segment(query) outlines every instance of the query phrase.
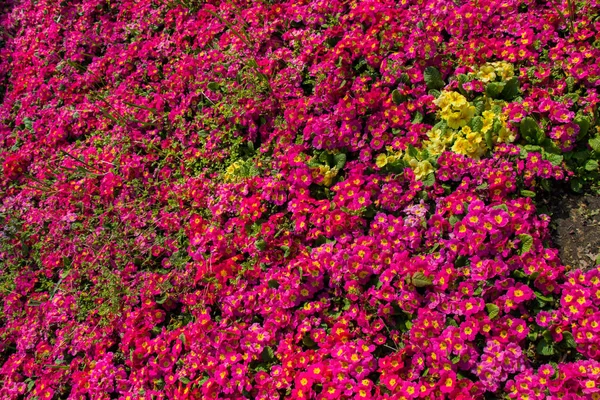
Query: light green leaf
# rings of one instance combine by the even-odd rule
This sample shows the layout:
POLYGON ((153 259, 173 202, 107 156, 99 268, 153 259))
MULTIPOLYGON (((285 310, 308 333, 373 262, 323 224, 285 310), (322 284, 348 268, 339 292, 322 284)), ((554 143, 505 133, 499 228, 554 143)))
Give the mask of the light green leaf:
POLYGON ((519 254, 523 254, 529 252, 533 244, 533 238, 531 235, 527 234, 519 234, 517 236, 521 243, 520 249, 519 250, 519 254))
POLYGON ((600 138, 597 137, 590 139, 588 142, 593 151, 599 154, 600 154, 600 138))
POLYGON ((485 306, 486 310, 488 313, 489 318, 492 319, 496 318, 499 314, 500 309, 499 308, 497 305, 491 303, 487 303, 485 306))
POLYGON ((597 171, 599 166, 598 161, 594 160, 595 159, 591 159, 587 161, 585 165, 585 170, 588 171, 597 171))

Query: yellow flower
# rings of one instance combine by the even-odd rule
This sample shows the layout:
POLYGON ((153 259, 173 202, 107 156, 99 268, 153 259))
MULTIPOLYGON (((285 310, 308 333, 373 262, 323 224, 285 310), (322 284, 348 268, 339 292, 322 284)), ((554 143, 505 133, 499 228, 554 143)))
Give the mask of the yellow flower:
POLYGON ((493 65, 487 64, 482 66, 479 70, 477 74, 477 77, 483 82, 489 82, 495 80, 496 76, 496 70, 493 65))
POLYGON ((437 106, 441 108, 440 115, 447 123, 450 128, 456 129, 466 125, 470 119, 475 115, 475 107, 467 101, 467 99, 458 92, 452 92, 444 91, 434 102, 437 106))
POLYGON ((386 154, 382 153, 383 154, 379 154, 376 158, 376 162, 375 163, 377 167, 382 168, 386 166, 388 162, 388 160, 386 154))
POLYGON ((433 167, 430 163, 430 162, 426 160, 424 161, 418 162, 416 169, 414 169, 414 171, 416 179, 421 180, 434 171, 433 167))

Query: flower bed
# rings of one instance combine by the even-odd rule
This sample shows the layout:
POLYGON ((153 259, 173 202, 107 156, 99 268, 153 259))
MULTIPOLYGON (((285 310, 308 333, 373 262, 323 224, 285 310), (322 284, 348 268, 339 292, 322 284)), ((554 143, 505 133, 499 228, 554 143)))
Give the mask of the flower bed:
POLYGON ((600 132, 598 128, 600 25, 600 2, 402 0, 398 1, 205 1, 13 0, 0 8, 0 195, 0 397, 10 399, 277 399, 281 398, 360 399, 600 398, 600 267, 583 272, 563 266, 551 241, 548 215, 538 212, 536 200, 565 183, 575 192, 599 191, 600 132))

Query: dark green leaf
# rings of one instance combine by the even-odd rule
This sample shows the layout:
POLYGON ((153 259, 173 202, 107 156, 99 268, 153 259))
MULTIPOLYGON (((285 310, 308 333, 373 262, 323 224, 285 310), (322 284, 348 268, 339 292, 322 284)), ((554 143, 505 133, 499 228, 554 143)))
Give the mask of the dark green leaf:
POLYGON ((335 167, 339 170, 341 170, 344 166, 346 162, 347 158, 346 154, 342 153, 338 153, 334 155, 334 157, 335 167))
POLYGON ((583 188, 583 184, 581 180, 582 179, 576 178, 572 180, 571 179, 570 185, 572 190, 578 193, 582 192, 583 188))
POLYGON ((392 91, 392 99, 394 103, 398 105, 406 101, 407 97, 400 92, 400 91, 396 89, 392 91))
POLYGON ((552 343, 545 338, 542 338, 536 347, 536 352, 541 355, 546 356, 550 356, 554 354, 555 354, 554 348, 552 343))
POLYGON ((491 82, 487 84, 486 89, 486 94, 494 99, 499 97, 499 96, 502 92, 505 86, 505 82, 491 82))
POLYGON ((539 144, 540 133, 541 129, 535 120, 531 117, 525 117, 520 123, 520 133, 527 142, 532 143, 539 144))
POLYGON ((575 349, 577 346, 576 342, 574 340, 572 333, 568 331, 566 331, 562 333, 563 337, 563 340, 560 342, 563 343, 569 348, 575 349))
POLYGON ((426 68, 425 67, 424 75, 424 79, 428 89, 442 89, 445 85, 441 75, 437 68, 431 66, 426 68))
POLYGON ((506 84, 503 89, 501 95, 502 98, 508 101, 512 101, 513 99, 519 95, 519 82, 517 77, 512 78, 506 82, 506 84))

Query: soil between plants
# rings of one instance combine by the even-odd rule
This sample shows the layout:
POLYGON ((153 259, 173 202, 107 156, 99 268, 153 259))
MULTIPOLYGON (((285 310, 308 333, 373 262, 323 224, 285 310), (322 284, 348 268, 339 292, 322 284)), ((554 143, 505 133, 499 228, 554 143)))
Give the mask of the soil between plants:
POLYGON ((553 243, 559 250, 562 263, 566 266, 585 271, 592 269, 599 263, 595 260, 600 261, 600 196, 589 194, 580 195, 560 190, 553 194, 543 202, 551 218, 551 230, 553 243))

